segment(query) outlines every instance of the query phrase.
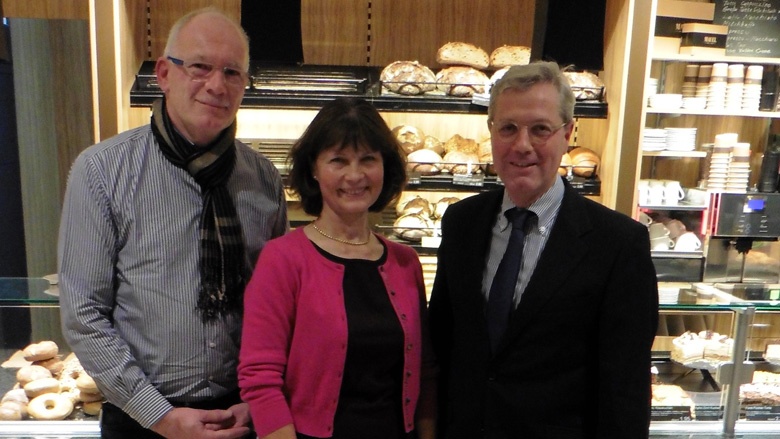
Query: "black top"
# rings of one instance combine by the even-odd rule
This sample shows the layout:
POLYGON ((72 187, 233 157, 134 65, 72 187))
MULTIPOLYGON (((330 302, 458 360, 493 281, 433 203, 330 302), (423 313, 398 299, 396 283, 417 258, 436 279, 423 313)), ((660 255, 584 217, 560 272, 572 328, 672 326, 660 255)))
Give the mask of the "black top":
MULTIPOLYGON (((402 383, 404 333, 389 298, 378 268, 385 262, 387 255, 386 248, 379 260, 345 259, 332 255, 317 247, 321 254, 330 260, 343 265, 345 270, 343 284, 348 333, 348 344, 341 389, 334 422, 333 439, 402 439, 408 437, 404 430, 401 395, 402 383)), ((299 433, 297 438, 306 439, 310 437, 299 433)))

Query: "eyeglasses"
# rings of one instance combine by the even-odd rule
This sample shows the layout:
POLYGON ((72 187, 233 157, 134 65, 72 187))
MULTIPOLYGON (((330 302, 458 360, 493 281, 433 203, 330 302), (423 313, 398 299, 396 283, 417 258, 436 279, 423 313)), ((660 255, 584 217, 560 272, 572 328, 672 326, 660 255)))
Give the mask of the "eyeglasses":
MULTIPOLYGON (((196 82, 206 82, 218 69, 213 65, 208 63, 197 61, 189 62, 170 56, 166 58, 176 65, 182 67, 190 78, 196 82)), ((244 87, 248 84, 248 73, 232 67, 225 66, 221 68, 225 81, 230 85, 244 87)))
POLYGON ((538 123, 530 125, 521 125, 511 121, 502 121, 496 122, 490 121, 490 130, 496 129, 494 135, 503 142, 514 142, 519 135, 523 127, 527 128, 530 143, 534 146, 538 146, 543 144, 557 132, 569 123, 567 122, 557 126, 552 126, 545 123, 538 123))

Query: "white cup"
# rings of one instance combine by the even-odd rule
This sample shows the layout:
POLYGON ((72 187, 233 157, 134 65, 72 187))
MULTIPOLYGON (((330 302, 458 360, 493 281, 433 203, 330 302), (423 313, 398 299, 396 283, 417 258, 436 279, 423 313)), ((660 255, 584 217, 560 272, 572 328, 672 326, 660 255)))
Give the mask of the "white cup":
POLYGON ((651 240, 658 238, 662 238, 670 236, 670 230, 662 223, 653 223, 649 225, 649 235, 651 240))
POLYGON ((669 238, 675 239, 688 231, 685 226, 681 221, 677 220, 670 220, 665 224, 669 231, 669 238))
POLYGON ((675 247, 675 241, 667 236, 659 236, 661 237, 652 238, 650 239, 651 249, 655 251, 667 251, 675 247))
POLYGON ((648 197, 648 203, 645 205, 652 205, 654 206, 663 205, 664 201, 665 193, 665 185, 664 181, 660 180, 649 180, 648 197))
POLYGON ((638 205, 648 205, 650 199, 649 184, 649 180, 639 180, 637 185, 638 197, 638 205))
POLYGON ((679 181, 670 180, 666 180, 664 187, 664 197, 663 201, 664 205, 676 205, 685 197, 685 193, 679 181))
POLYGON ((651 217, 644 212, 639 212, 638 217, 638 221, 648 227, 650 226, 650 225, 653 221, 651 217))
POLYGON ((675 241, 674 250, 677 251, 692 252, 700 250, 702 244, 700 240, 695 233, 691 232, 686 232, 677 237, 675 241))

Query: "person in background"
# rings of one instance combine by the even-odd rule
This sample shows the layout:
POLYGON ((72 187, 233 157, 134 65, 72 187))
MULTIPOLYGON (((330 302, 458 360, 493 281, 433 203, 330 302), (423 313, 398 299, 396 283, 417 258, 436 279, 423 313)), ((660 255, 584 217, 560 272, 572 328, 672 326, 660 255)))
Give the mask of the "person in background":
POLYGON ((242 398, 249 403, 255 430, 260 438, 404 439, 414 437, 433 438, 435 366, 427 340, 426 303, 421 264, 413 248, 389 240, 371 231, 368 212, 379 212, 400 195, 406 181, 405 162, 393 134, 374 107, 362 99, 340 98, 325 104, 290 152, 290 186, 300 197, 303 210, 317 219, 280 238, 270 241, 261 254, 246 291, 243 336, 238 373, 242 398))
POLYGON ((248 79, 248 40, 240 26, 221 12, 210 7, 186 15, 172 27, 164 55, 156 61, 156 74, 164 97, 153 104, 151 123, 125 132, 81 152, 71 169, 62 214, 58 249, 62 329, 67 342, 107 399, 101 417, 102 438, 239 438, 250 433, 248 406, 240 401, 236 371, 239 350, 243 292, 258 254, 267 241, 289 231, 282 177, 269 160, 235 139, 236 116, 248 79))
POLYGON ((491 90, 488 119, 495 168, 505 188, 476 195, 449 206, 444 215, 436 274, 429 308, 432 340, 439 367, 439 431, 446 439, 583 438, 640 438, 648 436, 651 392, 650 379, 650 351, 657 328, 658 308, 656 276, 650 253, 647 227, 580 195, 556 173, 573 131, 574 95, 556 63, 536 62, 511 68, 491 90))

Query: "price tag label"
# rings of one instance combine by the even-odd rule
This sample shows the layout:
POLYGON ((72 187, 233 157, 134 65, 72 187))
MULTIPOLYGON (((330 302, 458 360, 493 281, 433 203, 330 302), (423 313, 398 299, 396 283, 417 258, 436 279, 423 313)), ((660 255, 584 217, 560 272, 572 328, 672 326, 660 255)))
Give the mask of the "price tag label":
POLYGON ((692 420, 691 410, 690 406, 651 406, 651 421, 688 421, 692 420))
POLYGON ((745 408, 746 418, 747 420, 762 421, 776 421, 780 420, 780 406, 748 406, 745 408))
POLYGON ((717 421, 723 418, 723 406, 717 406, 697 405, 695 408, 695 419, 699 421, 717 421))
POLYGON ((484 185, 484 175, 480 174, 470 174, 472 175, 464 174, 454 174, 453 177, 453 184, 459 185, 470 186, 475 186, 480 187, 484 185))
POLYGON ((408 179, 407 184, 412 185, 417 185, 421 184, 422 180, 421 174, 420 174, 416 172, 413 172, 408 174, 408 179))

